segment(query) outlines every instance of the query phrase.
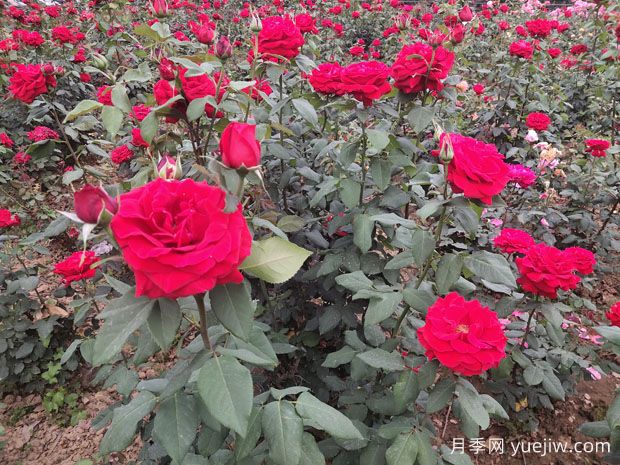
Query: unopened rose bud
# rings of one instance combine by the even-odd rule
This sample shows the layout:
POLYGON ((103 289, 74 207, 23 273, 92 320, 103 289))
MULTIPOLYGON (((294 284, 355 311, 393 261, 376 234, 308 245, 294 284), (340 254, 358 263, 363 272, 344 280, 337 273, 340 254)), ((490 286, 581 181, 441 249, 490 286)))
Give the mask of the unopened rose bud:
POLYGON ((182 167, 180 162, 180 158, 174 158, 169 155, 165 155, 157 162, 157 176, 165 180, 182 179, 182 167))
POLYGON ((55 69, 53 65, 48 63, 43 65, 42 68, 43 73, 47 75, 51 75, 55 73, 55 69))
POLYGON ((459 19, 464 22, 472 21, 473 15, 472 11, 468 5, 465 5, 459 12, 459 19))
POLYGON ((118 202, 113 198, 101 187, 96 187, 88 184, 74 194, 74 204, 75 212, 78 218, 86 223, 101 225, 108 225, 113 216, 118 210, 118 202))
POLYGON ((252 19, 250 23, 250 27, 251 31, 256 32, 260 32, 262 29, 262 23, 260 19, 257 15, 252 15, 252 19))
POLYGON ((222 60, 226 60, 232 56, 232 46, 227 36, 220 36, 215 46, 215 55, 222 60))
POLYGON ((152 0, 151 4, 151 8, 153 12, 156 17, 161 18, 169 16, 170 12, 169 10, 169 6, 166 0, 152 0))
POLYGON ((409 15, 402 15, 398 17, 397 21, 397 25, 398 29, 402 31, 405 30, 409 29, 411 24, 411 19, 409 15))
POLYGON ((98 53, 94 53, 92 54, 93 66, 100 70, 103 70, 107 68, 108 64, 108 62, 106 58, 102 55, 98 53))
POLYGON ((251 168, 260 164, 261 150, 260 143, 256 138, 256 126, 251 124, 232 122, 223 131, 220 142, 220 148, 223 164, 232 169, 247 168, 251 168))

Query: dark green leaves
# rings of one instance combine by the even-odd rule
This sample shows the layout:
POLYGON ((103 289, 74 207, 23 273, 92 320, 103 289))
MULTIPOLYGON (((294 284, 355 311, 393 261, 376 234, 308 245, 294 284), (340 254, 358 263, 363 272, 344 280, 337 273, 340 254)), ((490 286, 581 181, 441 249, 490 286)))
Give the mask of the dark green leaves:
POLYGON ((278 465, 298 465, 300 461, 302 452, 303 426, 303 422, 289 401, 284 400, 271 402, 264 407, 262 418, 262 429, 269 446, 269 455, 272 461, 278 465))
POLYGON ((166 350, 174 340, 182 317, 180 307, 176 301, 162 298, 156 301, 147 321, 149 329, 154 340, 162 350, 166 350))
POLYGON ((333 436, 340 439, 363 439, 362 435, 359 431, 347 417, 332 407, 322 402, 308 392, 303 392, 298 398, 296 405, 297 412, 303 417, 310 420, 321 429, 327 432, 333 436))
POLYGON ((113 415, 112 423, 102 440, 100 447, 101 453, 106 454, 111 452, 120 451, 127 447, 132 441, 136 432, 138 423, 141 419, 152 411, 156 404, 156 399, 154 395, 146 390, 138 394, 129 404, 115 409, 113 415))
POLYGON ((211 307, 218 319, 226 329, 236 336, 242 339, 247 340, 249 336, 253 321, 254 307, 247 287, 243 284, 233 284, 219 285, 209 292, 209 298, 211 303, 211 307))
POLYGON ((497 292, 510 293, 511 290, 517 287, 516 281, 509 264, 503 256, 486 251, 479 251, 465 258, 464 265, 479 278, 480 278, 485 286, 497 292))
POLYGON ((196 436, 198 426, 200 423, 196 401, 193 396, 187 395, 181 392, 178 392, 173 395, 162 402, 161 406, 155 418, 153 434, 157 441, 161 444, 168 454, 175 462, 182 463, 183 459, 189 450, 196 436))

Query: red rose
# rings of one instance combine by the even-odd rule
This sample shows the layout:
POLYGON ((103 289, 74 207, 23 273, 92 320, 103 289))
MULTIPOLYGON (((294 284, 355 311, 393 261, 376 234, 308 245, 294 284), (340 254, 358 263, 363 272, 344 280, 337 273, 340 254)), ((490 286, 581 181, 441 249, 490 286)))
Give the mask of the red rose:
POLYGON ((135 147, 140 147, 147 148, 151 145, 149 143, 145 141, 141 135, 141 129, 139 128, 133 128, 132 131, 132 137, 131 144, 135 147))
POLYGON ((126 145, 121 145, 111 151, 110 156, 112 162, 119 165, 126 161, 132 159, 135 153, 126 145))
POLYGON ((196 37, 197 41, 203 44, 210 44, 213 42, 215 35, 215 31, 211 24, 207 22, 200 23, 200 24, 193 21, 189 21, 188 24, 192 32, 196 37))
POLYGON ((179 93, 176 90, 167 80, 161 79, 155 83, 153 93, 156 101, 158 105, 163 105, 169 100, 173 97, 179 93))
POLYGON ((268 81, 263 79, 263 80, 258 79, 253 86, 247 87, 241 91, 248 95, 254 100, 258 101, 262 100, 261 92, 268 96, 272 94, 273 91, 268 81))
POLYGON ((341 80, 342 68, 338 63, 328 63, 323 63, 313 70, 308 80, 316 92, 323 94, 343 95, 345 92, 343 88, 341 80))
POLYGON ((80 190, 74 193, 74 206, 75 212, 78 218, 86 223, 93 224, 102 224, 109 221, 113 215, 118 211, 118 205, 117 200, 113 198, 101 187, 97 187, 87 184, 80 190))
POLYGON ((182 181, 158 179, 122 195, 120 199, 120 207, 110 226, 126 261, 135 274, 137 296, 145 295, 151 298, 165 297, 174 299, 204 292, 214 288, 218 284, 239 283, 244 279, 237 268, 250 253, 252 239, 240 207, 233 213, 225 213, 226 195, 222 189, 188 179, 182 181))
POLYGON ((473 16, 473 14, 471 8, 467 5, 465 5, 459 12, 459 19, 464 22, 468 22, 472 20, 473 16))
POLYGON ((167 58, 163 57, 160 62, 159 67, 160 76, 162 80, 170 81, 175 79, 175 66, 173 62, 167 58))
POLYGON ((12 148, 14 145, 14 141, 4 132, 0 134, 0 145, 2 145, 8 148, 12 148))
POLYGON ((572 46, 570 49, 570 53, 574 55, 577 55, 582 54, 588 51, 588 47, 584 44, 579 44, 572 46))
POLYGON ((547 114, 534 112, 529 114, 526 119, 526 126, 531 129, 538 131, 546 131, 551 123, 551 119, 546 115, 547 114))
POLYGON ((484 85, 478 83, 473 85, 472 89, 477 95, 481 95, 483 94, 485 89, 484 85))
POLYGON ((552 25, 551 21, 544 19, 536 19, 531 21, 527 21, 525 24, 530 35, 533 37, 545 38, 545 37, 549 36, 552 30, 552 25))
POLYGON ((483 306, 477 300, 467 301, 457 293, 453 292, 443 298, 439 298, 428 310, 425 323, 417 332, 420 343, 426 350, 426 355, 430 360, 437 358, 440 363, 457 373, 466 376, 472 376, 479 375, 490 368, 497 367, 505 355, 506 338, 496 313, 483 306))
POLYGON ((0 209, 0 228, 6 228, 17 225, 21 224, 21 218, 16 214, 12 215, 8 209, 0 209))
POLYGON ((341 76, 342 90, 353 95, 358 100, 363 102, 366 107, 371 105, 373 100, 378 99, 385 94, 391 92, 391 87, 388 82, 388 78, 390 73, 389 69, 384 63, 376 61, 368 61, 366 62, 354 63, 342 69, 341 76))
POLYGON ((454 62, 455 55, 441 46, 434 49, 431 45, 420 42, 413 44, 404 46, 399 53, 395 62, 392 67, 392 75, 395 80, 395 86, 403 92, 408 94, 422 91, 427 89, 432 90, 439 91, 443 89, 443 84, 441 80, 446 78, 454 62))
POLYGON ((606 312, 606 316, 613 326, 617 326, 620 327, 620 302, 616 302, 615 304, 611 306, 608 312, 606 312))
POLYGON ((508 228, 504 228, 496 238, 493 241, 494 246, 503 252, 508 254, 515 253, 524 253, 535 244, 534 239, 526 232, 521 230, 508 228))
POLYGON ((97 101, 102 104, 108 106, 113 106, 112 97, 112 87, 105 85, 97 88, 97 101))
POLYGON ((610 148, 610 142, 606 140, 596 139, 589 139, 585 141, 586 147, 585 151, 590 153, 596 157, 606 157, 606 150, 610 148))
POLYGON ((66 259, 55 266, 54 273, 63 276, 63 283, 68 287, 72 282, 94 277, 96 270, 92 265, 99 261, 94 252, 90 251, 86 251, 82 252, 76 252, 66 259))
POLYGON ((300 14, 295 16, 295 23, 296 25, 302 33, 310 33, 314 34, 318 33, 318 29, 316 28, 315 19, 309 14, 300 14))
POLYGON ((552 58, 556 58, 561 55, 562 51, 560 48, 549 48, 547 51, 547 52, 552 58))
POLYGON ((130 116, 134 118, 138 121, 140 122, 144 120, 148 115, 151 111, 151 107, 147 106, 143 104, 140 104, 133 106, 131 112, 130 111, 130 116))
POLYGON ((533 55, 534 49, 532 44, 524 40, 520 40, 511 43, 509 47, 509 54, 515 56, 520 57, 526 59, 531 59, 533 55))
MULTIPOLYGON (((179 78, 181 82, 182 91, 187 101, 190 102, 195 99, 211 96, 215 97, 216 91, 216 83, 206 74, 196 76, 186 77, 187 69, 181 68, 179 71, 179 78)), ((214 108, 211 104, 205 104, 205 111, 208 116, 213 116, 214 108)), ((223 93, 221 88, 217 100, 219 101, 223 93)))
POLYGON ((492 204, 492 196, 499 194, 509 181, 508 167, 504 161, 504 156, 498 152, 494 145, 484 143, 475 139, 456 134, 443 133, 440 143, 442 150, 449 154, 451 149, 453 156, 448 165, 448 180, 456 193, 463 193, 467 198, 478 199, 487 204, 492 204))
POLYGON ((567 257, 573 268, 580 274, 585 275, 593 273, 596 262, 595 255, 591 251, 578 247, 571 247, 563 250, 563 252, 567 257))
POLYGON ((539 243, 528 249, 524 257, 520 257, 515 260, 518 269, 521 275, 517 281, 525 291, 554 299, 557 298, 557 289, 569 290, 575 289, 580 281, 580 277, 575 274, 576 269, 571 260, 571 256, 554 247, 539 243))
POLYGON ((58 140, 59 138, 58 133, 49 128, 45 126, 37 126, 31 131, 27 133, 28 138, 33 142, 37 142, 47 140, 58 140))
POLYGON ((260 164, 261 149, 259 141, 257 141, 255 136, 256 126, 244 123, 230 122, 221 135, 220 144, 220 149, 223 163, 230 168, 237 169, 243 166, 246 168, 254 167, 260 164))
POLYGON ((267 56, 267 58, 279 58, 280 56, 290 60, 296 57, 299 53, 301 48, 304 44, 304 39, 298 27, 289 18, 276 16, 265 18, 262 22, 262 28, 258 35, 258 47, 259 53, 267 56))
POLYGON ((9 80, 10 84, 8 88, 14 97, 28 104, 32 103, 37 96, 47 93, 49 88, 56 87, 56 80, 54 76, 50 74, 46 75, 43 71, 41 65, 26 65, 18 64, 14 73, 9 80))

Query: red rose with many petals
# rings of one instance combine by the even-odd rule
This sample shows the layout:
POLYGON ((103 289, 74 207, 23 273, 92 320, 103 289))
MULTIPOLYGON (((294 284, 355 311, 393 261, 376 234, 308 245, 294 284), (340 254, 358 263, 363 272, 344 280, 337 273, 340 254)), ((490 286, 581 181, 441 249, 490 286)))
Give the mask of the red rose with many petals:
POLYGON ((532 44, 524 40, 520 40, 511 43, 509 47, 509 51, 510 55, 517 56, 528 60, 532 58, 534 50, 534 48, 532 44))
POLYGON ((606 140, 596 139, 589 139, 585 141, 586 147, 585 151, 590 153, 596 157, 606 157, 606 150, 610 148, 610 142, 606 140))
POLYGON ((54 273, 63 276, 63 283, 68 287, 72 282, 84 279, 91 278, 95 275, 96 270, 92 265, 99 261, 94 252, 90 251, 86 251, 82 252, 76 252, 66 259, 55 266, 54 273))
POLYGON ((606 312, 606 316, 613 326, 615 326, 620 327, 620 302, 616 302, 615 304, 611 306, 608 312, 606 312))
POLYGON ((426 350, 426 355, 430 360, 437 358, 440 363, 457 373, 466 376, 474 376, 482 373, 490 368, 497 367, 505 355, 506 339, 496 313, 483 306, 476 300, 468 301, 453 291, 444 298, 440 298, 428 309, 425 325, 417 330, 418 338, 421 344, 426 350))
POLYGON ((388 83, 389 69, 384 63, 376 61, 368 61, 366 62, 354 63, 342 69, 341 76, 341 81, 342 89, 347 93, 351 94, 358 100, 363 102, 365 107, 371 105, 373 100, 378 99, 385 94, 390 92, 391 88, 390 84, 388 83))
POLYGON ((343 68, 337 63, 328 63, 323 63, 313 70, 308 80, 316 92, 329 95, 343 95, 345 92, 342 85, 341 76, 343 68))
POLYGON ((182 181, 158 179, 122 195, 120 199, 120 207, 110 226, 126 261, 135 274, 137 296, 145 295, 151 298, 165 297, 174 299, 201 293, 212 289, 218 284, 239 283, 244 279, 237 268, 250 253, 252 240, 240 206, 235 212, 225 213, 226 195, 222 189, 188 179, 182 181))
POLYGON ((304 39, 299 29, 291 19, 284 17, 273 16, 264 19, 262 22, 262 29, 258 35, 258 49, 260 54, 265 55, 267 59, 283 57, 289 60, 296 57, 299 53, 301 48, 304 44, 304 39))
POLYGON ((578 247, 571 247, 563 250, 563 252, 568 258, 573 268, 580 274, 585 275, 593 273, 596 262, 595 255, 591 251, 578 247))
POLYGON ((534 19, 536 20, 527 21, 525 24, 530 35, 533 37, 545 38, 545 37, 549 36, 552 30, 552 22, 548 20, 544 19, 534 19))
POLYGON ((540 243, 528 249, 524 257, 520 257, 515 260, 518 269, 521 275, 517 281, 525 291, 554 299, 557 298, 557 289, 569 290, 575 289, 580 281, 580 277, 575 274, 576 269, 570 255, 556 248, 540 243))
POLYGON ((56 86, 56 80, 54 76, 50 74, 44 74, 41 65, 24 65, 18 64, 14 73, 9 80, 10 84, 8 88, 14 97, 28 104, 32 103, 37 96, 44 94, 48 92, 48 88, 52 88, 56 86))
POLYGON ((529 114, 526 119, 526 126, 531 129, 538 131, 546 131, 551 123, 551 119, 546 114, 534 112, 529 114))
POLYGON ((0 209, 0 228, 7 228, 12 226, 16 226, 21 224, 21 218, 16 214, 12 215, 8 209, 0 209))
POLYGON ((126 145, 121 145, 111 151, 110 156, 112 162, 116 164, 120 164, 133 158, 134 152, 126 145))
POLYGON ((521 230, 508 228, 504 228, 496 238, 493 241, 494 246, 503 252, 508 254, 515 253, 524 253, 531 247, 535 245, 534 239, 526 232, 521 230))
POLYGON ((455 55, 441 46, 434 49, 432 46, 418 41, 417 43, 404 46, 399 53, 395 62, 392 67, 392 75, 395 80, 394 85, 403 92, 408 94, 422 91, 427 89, 432 90, 439 91, 443 89, 443 84, 441 80, 445 79, 453 65, 455 55))
POLYGON ((448 180, 454 191, 458 193, 463 193, 467 198, 478 199, 487 204, 492 204, 492 196, 499 194, 510 180, 508 167, 504 161, 504 156, 498 152, 494 145, 484 143, 475 139, 456 134, 443 133, 441 137, 441 150, 453 156, 448 166, 448 180))

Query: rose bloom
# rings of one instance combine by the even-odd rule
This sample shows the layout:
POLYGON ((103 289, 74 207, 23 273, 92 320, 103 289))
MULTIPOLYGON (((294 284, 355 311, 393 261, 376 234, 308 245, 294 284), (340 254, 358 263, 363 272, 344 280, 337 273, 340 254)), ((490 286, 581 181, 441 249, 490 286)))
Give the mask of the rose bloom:
POLYGON ((395 62, 392 67, 392 75, 395 80, 394 86, 403 92, 409 94, 427 90, 441 91, 443 88, 442 80, 446 78, 453 65, 455 56, 453 53, 440 46, 435 49, 430 45, 420 42, 409 45, 405 45, 399 53, 395 62))
POLYGON ((27 133, 28 138, 33 142, 37 142, 47 140, 55 140, 59 139, 58 133, 49 128, 45 126, 37 126, 31 131, 27 133))
POLYGON ((32 156, 24 152, 19 152, 14 155, 13 160, 14 163, 24 165, 28 163, 31 160, 32 156))
POLYGON ((88 184, 74 194, 74 209, 77 217, 83 222, 91 224, 98 224, 107 217, 108 221, 118 211, 118 204, 117 200, 113 198, 101 187, 96 187, 88 184))
POLYGON ((254 85, 249 87, 244 88, 242 91, 243 92, 250 96, 253 100, 260 101, 262 100, 261 92, 268 96, 272 94, 273 91, 270 85, 268 80, 264 79, 258 79, 254 85))
POLYGON ((551 21, 544 19, 534 19, 536 20, 527 21, 525 24, 529 33, 533 37, 544 38, 550 35, 552 30, 552 25, 551 21))
POLYGON ((237 268, 250 253, 252 240, 240 206, 232 213, 223 212, 226 205, 226 193, 219 188, 187 179, 182 181, 158 179, 120 196, 120 208, 111 223, 111 229, 126 261, 136 276, 136 296, 146 295, 151 298, 164 297, 174 299, 208 291, 221 284, 242 282, 243 277, 237 268))
POLYGON ((451 134, 443 133, 440 142, 442 150, 449 154, 450 144, 454 155, 448 166, 448 180, 454 192, 464 194, 466 198, 478 199, 487 204, 492 204, 492 196, 499 194, 509 181, 508 167, 504 161, 504 156, 498 152, 494 145, 484 143, 475 139, 452 133, 451 134))
POLYGON ((561 55, 562 51, 560 48, 549 48, 547 51, 547 52, 552 58, 556 58, 561 55))
POLYGON ((0 134, 0 145, 2 145, 8 148, 12 148, 14 145, 14 141, 4 132, 0 134))
POLYGON ((532 58, 534 50, 534 48, 532 44, 524 40, 520 40, 511 43, 509 47, 509 51, 510 55, 520 57, 528 60, 532 58))
POLYGON ((341 76, 341 81, 342 89, 363 103, 365 107, 372 105, 372 101, 380 98, 391 91, 391 87, 388 81, 390 70, 384 63, 376 61, 367 61, 365 62, 353 63, 342 69, 341 76))
POLYGON ((535 244, 534 239, 526 232, 521 230, 508 228, 504 228, 496 238, 493 241, 494 246, 498 249, 507 254, 516 253, 524 253, 535 244))
POLYGON ((508 173, 510 180, 509 182, 515 183, 517 187, 525 189, 532 185, 536 182, 537 177, 534 171, 529 168, 524 166, 520 164, 508 164, 508 173))
POLYGON ((150 112, 152 108, 143 104, 139 104, 134 106, 133 106, 131 111, 130 116, 134 118, 139 122, 143 121, 150 112))
POLYGON ((482 95, 483 94, 485 89, 484 85, 477 83, 472 86, 472 90, 478 95, 482 95))
POLYGON ((118 165, 133 158, 134 152, 126 145, 121 145, 111 151, 110 156, 112 162, 118 165))
POLYGON ((260 143, 256 138, 256 126, 251 124, 235 122, 231 122, 223 131, 219 145, 223 164, 230 168, 237 169, 241 167, 249 168, 260 165, 261 150, 260 143))
POLYGON ((515 261, 521 276, 516 280, 525 291, 553 299, 557 298, 557 290, 562 289, 566 291, 575 289, 580 281, 580 277, 575 274, 576 269, 571 254, 567 254, 560 250, 542 243, 529 247, 524 257, 519 257, 515 261))
POLYGON ((525 123, 527 127, 534 130, 539 131, 546 131, 551 123, 551 119, 546 114, 542 113, 535 112, 527 115, 525 123))
POLYGON ((302 33, 306 33, 317 34, 318 30, 315 23, 315 19, 309 14, 299 14, 295 16, 295 23, 296 25, 302 33))
MULTIPOLYGON (((197 99, 209 96, 215 97, 216 91, 216 83, 206 74, 196 76, 186 77, 187 69, 181 68, 179 71, 179 77, 181 84, 182 91, 188 102, 197 99)), ((211 104, 205 104, 205 111, 208 116, 213 116, 214 108, 211 104)), ((220 94, 217 100, 219 101, 223 92, 220 88, 220 94)))
POLYGON ((21 224, 21 219, 17 214, 13 214, 7 209, 0 209, 0 228, 7 228, 12 226, 16 226, 21 224))
POLYGON ((584 44, 579 44, 572 46, 570 49, 570 53, 574 55, 577 55, 582 54, 588 51, 588 47, 584 44))
POLYGON ((132 132, 132 137, 131 144, 135 147, 141 147, 146 148, 151 147, 149 143, 145 141, 141 135, 141 129, 139 128, 133 128, 131 132, 132 132))
POLYGON ((563 252, 568 258, 572 264, 573 268, 580 274, 585 275, 593 273, 596 262, 595 255, 591 251, 578 247, 571 247, 563 250, 563 252))
POLYGON ((427 311, 425 325, 418 329, 417 333, 420 343, 426 350, 426 355, 430 360, 437 358, 441 364, 449 368, 459 375, 472 376, 479 375, 489 369, 497 366, 505 356, 506 339, 496 313, 483 306, 476 300, 467 301, 454 291, 443 298, 439 298, 427 311))
POLYGON ((596 157, 606 157, 606 150, 610 148, 610 142, 606 140, 596 139, 589 139, 585 141, 586 147, 585 151, 596 157))
POLYGON ((620 302, 617 302, 611 306, 608 312, 606 312, 606 316, 610 323, 614 326, 620 327, 620 302))
POLYGON ((304 44, 304 40, 301 32, 297 26, 287 17, 272 16, 265 18, 262 22, 262 28, 258 35, 258 50, 260 54, 265 55, 269 58, 276 58, 283 57, 289 60, 296 57, 299 53, 301 48, 304 44))
POLYGON ((52 88, 56 87, 56 78, 51 74, 44 74, 43 70, 41 65, 27 65, 17 64, 15 73, 10 77, 8 89, 14 97, 28 104, 33 102, 35 98, 48 92, 48 88, 52 88))
POLYGON ((91 266, 99 261, 94 252, 90 251, 86 251, 82 252, 75 252, 68 258, 61 262, 57 263, 53 271, 63 277, 63 283, 68 287, 72 282, 81 280, 91 278, 95 275, 96 269, 91 266))
POLYGON ((97 101, 102 104, 108 106, 113 106, 112 97, 112 86, 102 85, 97 90, 97 101))
POLYGON ((337 63, 323 63, 313 70, 308 79, 314 90, 319 93, 329 95, 343 95, 345 92, 342 85, 341 76, 343 68, 337 63))

